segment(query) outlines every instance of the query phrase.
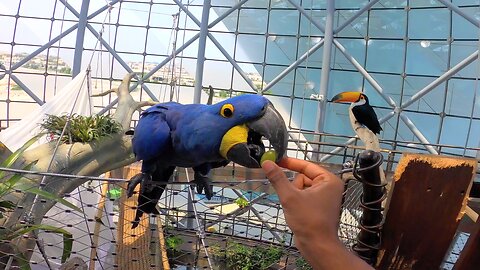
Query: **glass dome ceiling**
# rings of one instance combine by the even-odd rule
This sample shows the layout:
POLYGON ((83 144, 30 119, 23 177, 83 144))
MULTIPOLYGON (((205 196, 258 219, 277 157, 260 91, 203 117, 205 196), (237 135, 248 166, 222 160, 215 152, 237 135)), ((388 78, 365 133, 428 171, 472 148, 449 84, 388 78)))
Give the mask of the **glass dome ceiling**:
MULTIPOLYGON (((23 117, 30 109, 46 102, 79 71, 90 67, 93 93, 116 86, 125 73, 136 71, 141 89, 136 92, 139 99, 176 100, 187 103, 193 102, 194 92, 199 93, 202 103, 206 102, 208 95, 203 89, 213 86, 217 99, 246 92, 263 92, 280 108, 293 133, 314 141, 313 133, 322 133, 321 140, 331 145, 321 149, 327 152, 340 150, 335 146, 355 142, 348 118, 348 105, 327 102, 336 94, 343 91, 365 91, 382 123, 382 147, 395 150, 413 149, 423 152, 476 156, 480 141, 479 44, 480 5, 477 0, 356 1, 310 0, 210 0, 113 1, 99 0, 12 0, 0 2, 0 127, 6 128, 23 117), (202 14, 208 16, 208 26, 202 18, 202 14), (203 9, 209 2, 212 9, 203 9)), ((114 98, 94 99, 96 111, 102 113, 114 98)))

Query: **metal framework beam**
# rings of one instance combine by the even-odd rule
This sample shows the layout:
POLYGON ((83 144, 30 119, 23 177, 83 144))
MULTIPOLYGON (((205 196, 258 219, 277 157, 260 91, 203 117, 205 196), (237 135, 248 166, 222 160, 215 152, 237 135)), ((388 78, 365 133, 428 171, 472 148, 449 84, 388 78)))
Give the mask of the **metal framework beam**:
POLYGON ((51 46, 62 38, 74 31, 78 26, 78 22, 69 28, 68 29, 49 41, 39 48, 12 66, 11 71, 12 71, 20 67, 26 63, 45 50, 51 46))
MULTIPOLYGON (((207 228, 216 224, 228 218, 230 218, 238 216, 248 211, 249 207, 242 207, 244 208, 239 208, 235 210, 228 214, 224 215, 220 217, 215 220, 206 223, 205 228, 207 228)), ((261 200, 269 195, 268 193, 265 193, 250 201, 250 205, 251 205, 261 200)))
MULTIPOLYGON (((327 9, 326 22, 324 32, 324 44, 322 60, 322 66, 320 83, 319 90, 319 97, 317 107, 316 121, 315 130, 316 133, 323 132, 325 123, 327 108, 326 110, 329 79, 331 68, 331 59, 333 39, 333 29, 335 9, 335 0, 327 0, 327 9)), ((318 155, 316 152, 313 156, 314 160, 318 160, 318 155)), ((322 139, 318 136, 314 136, 316 137, 315 141, 319 141, 322 139)), ((318 147, 317 151, 320 151, 320 147, 318 147)))
MULTIPOLYGON (((200 34, 198 33, 197 33, 174 52, 163 61, 155 67, 148 73, 143 77, 143 80, 146 80, 156 72, 170 61, 173 57, 177 55, 194 42, 199 38, 200 34)), ((243 0, 228 10, 211 23, 208 25, 208 29, 213 27, 233 12, 239 8, 243 4, 249 0, 243 0)))
POLYGON ((366 11, 368 10, 380 0, 372 0, 370 2, 357 12, 340 26, 336 29, 334 30, 334 34, 336 34, 343 30, 346 27, 356 19, 360 16, 366 11))
POLYGON ((10 74, 10 78, 18 85, 22 88, 22 90, 28 94, 32 99, 40 105, 42 105, 46 102, 44 102, 36 95, 17 77, 14 74, 10 74))
POLYGON ((114 0, 109 2, 107 2, 109 3, 100 8, 96 11, 89 15, 88 14, 87 20, 89 20, 95 17, 100 14, 104 11, 113 7, 113 5, 114 5, 120 1, 121 0, 114 0))
POLYGON ((420 141, 420 142, 424 144, 424 146, 431 154, 435 154, 438 155, 438 153, 433 146, 430 145, 430 143, 425 137, 418 129, 414 124, 405 114, 401 113, 400 116, 401 119, 407 126, 412 132, 420 141))
MULTIPOLYGON (((132 73, 133 71, 123 59, 117 53, 103 38, 90 24, 85 25, 90 31, 102 44, 112 55, 127 72, 132 73)), ((156 97, 143 82, 143 80, 139 80, 133 87, 134 88, 130 87, 130 92, 134 89, 140 84, 143 89, 149 96, 152 100, 157 101, 159 100, 156 97)))
MULTIPOLYGON (((255 208, 253 205, 250 205, 249 208, 253 213, 262 223, 272 234, 277 240, 277 241, 282 242, 283 240, 274 230, 274 228, 268 224, 268 223, 255 208)), ((238 190, 234 189, 232 189, 237 196, 240 197, 244 198, 244 197, 238 190)))
MULTIPOLYGON (((358 136, 356 136, 351 138, 345 142, 345 147, 337 147, 333 150, 328 153, 330 154, 324 155, 322 156, 319 161, 322 162, 324 162, 331 158, 336 154, 342 151, 346 148, 347 145, 350 145, 355 142, 358 138, 358 136)), ((393 117, 397 113, 394 111, 392 111, 383 117, 379 119, 379 123, 381 124, 387 121, 393 117)))
MULTIPOLYGON (((288 2, 292 5, 304 16, 314 25, 323 33, 325 33, 325 27, 323 26, 312 18, 305 10, 302 6, 297 3, 297 1, 292 0, 288 0, 288 2)), ((331 0, 327 0, 327 14, 328 12, 328 2, 331 0)), ((328 18, 328 13, 327 16, 328 18)), ((333 25, 332 26, 333 28, 333 25)))
MULTIPOLYGON (((169 56, 156 66, 148 73, 141 79, 144 81, 150 77, 161 68, 165 65, 176 56, 198 39, 200 35, 198 33, 191 38, 169 56)), ((208 25, 208 29, 213 27, 229 15, 236 10, 241 7, 241 5, 249 0, 243 0, 238 3, 224 13, 211 23, 208 25)), ((118 99, 115 99, 97 114, 103 114, 112 108, 118 101, 118 99)), ((139 83, 135 81, 130 88, 130 92, 137 87, 139 83)))
POLYGON ((394 108, 397 106, 393 99, 389 96, 386 95, 383 91, 383 89, 378 83, 361 65, 353 56, 348 53, 346 49, 341 43, 336 40, 333 40, 333 41, 335 45, 338 49, 345 57, 362 75, 372 86, 381 96, 388 104, 394 108))
POLYGON ((88 22, 87 19, 90 0, 83 0, 82 2, 80 14, 78 18, 78 24, 76 40, 74 55, 72 70, 72 78, 76 77, 80 73, 82 64, 83 48, 84 43, 85 33, 86 26, 88 22))
POLYGON ((451 1, 443 0, 438 0, 436 1, 440 2, 459 15, 477 27, 480 28, 480 20, 478 20, 472 17, 464 12, 457 6, 453 4, 452 3, 451 1))
MULTIPOLYGON (((241 76, 253 90, 258 92, 257 88, 253 82, 246 74, 243 70, 238 64, 228 53, 218 41, 211 33, 207 32, 207 35, 209 38, 224 56, 232 65, 234 68, 241 76)), ((177 1, 179 0, 174 0, 179 6, 186 14, 189 17, 199 26, 202 27, 202 23, 181 3, 177 1)), ((197 65, 199 64, 198 61, 198 57, 197 60, 197 65)), ((197 70, 198 72, 198 68, 197 66, 197 70)), ((201 84, 200 87, 201 89, 201 84)))
POLYGON ((302 63, 311 55, 319 49, 324 43, 324 39, 323 39, 318 43, 316 44, 307 51, 301 57, 291 64, 284 70, 272 80, 266 86, 262 91, 263 92, 267 91, 271 88, 277 83, 285 77, 289 73, 296 68, 302 63))
POLYGON ((401 110, 409 106, 428 93, 434 89, 434 88, 450 78, 462 69, 477 59, 479 55, 479 51, 477 50, 469 56, 447 71, 439 77, 426 86, 415 94, 408 100, 401 105, 401 110))
POLYGON ((211 5, 211 0, 204 0, 202 10, 202 17, 199 23, 200 31, 198 51, 197 55, 196 68, 195 82, 194 89, 194 98, 193 103, 201 103, 201 97, 203 78, 205 59, 206 40, 208 33, 208 22, 211 5))

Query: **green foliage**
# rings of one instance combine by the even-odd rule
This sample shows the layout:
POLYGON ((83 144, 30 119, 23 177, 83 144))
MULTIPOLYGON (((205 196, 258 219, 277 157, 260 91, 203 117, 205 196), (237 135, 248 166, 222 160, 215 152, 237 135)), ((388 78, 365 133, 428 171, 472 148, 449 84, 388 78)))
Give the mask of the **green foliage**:
MULTIPOLYGON (((34 143, 36 142, 41 134, 39 135, 34 137, 29 140, 21 147, 16 151, 9 156, 8 158, 3 161, 0 165, 2 167, 10 168, 22 153, 34 143)), ((4 175, 5 172, 4 171, 0 171, 0 179, 2 179, 4 175)), ((1 197, 1 193, 0 195, 1 197)))
POLYGON ((71 68, 66 66, 65 66, 63 67, 62 67, 59 69, 58 70, 59 73, 70 74, 71 74, 71 68))
POLYGON ((54 139, 59 139, 64 143, 73 143, 77 142, 86 143, 94 141, 106 136, 118 133, 121 131, 121 125, 109 116, 107 115, 103 116, 99 115, 91 116, 84 116, 73 114, 68 122, 68 115, 59 116, 49 115, 40 126, 48 133, 52 135, 54 139), (66 125, 65 131, 62 137, 62 132, 66 125))
POLYGON ((279 247, 273 246, 259 246, 251 247, 235 242, 228 242, 226 250, 222 250, 217 246, 212 248, 212 253, 216 256, 225 258, 227 269, 238 270, 259 270, 268 269, 272 265, 280 260, 283 255, 283 251, 279 247))
POLYGON ((43 224, 31 225, 23 224, 15 227, 11 229, 2 228, 0 231, 0 236, 3 241, 10 241, 17 238, 34 231, 41 230, 48 232, 51 232, 63 235, 63 246, 64 248, 62 254, 62 264, 70 257, 72 249, 73 243, 73 239, 72 234, 65 230, 57 227, 43 224))
MULTIPOLYGON (((62 198, 56 195, 41 189, 34 187, 34 183, 17 173, 9 177, 5 177, 5 172, 0 170, 0 218, 3 218, 7 212, 15 211, 16 206, 11 200, 5 200, 5 196, 13 192, 17 191, 34 194, 47 199, 60 203, 77 211, 82 212, 79 208, 62 198)), ((72 234, 63 229, 53 226, 41 224, 20 224, 12 228, 0 227, 0 242, 9 241, 22 237, 22 235, 35 231, 41 230, 61 234, 63 237, 63 242, 62 263, 66 261, 70 256, 72 251, 73 239, 72 234)), ((29 140, 19 149, 13 153, 5 160, 0 165, 2 167, 10 168, 26 149, 29 147, 38 139, 39 135, 29 140)), ((16 256, 21 268, 26 270, 31 269, 24 257, 19 251, 15 256, 16 256)), ((22 168, 25 170, 30 170, 34 164, 32 163, 22 168)))
POLYGON ((10 90, 14 91, 23 90, 22 87, 16 84, 13 84, 10 89, 10 90))
POLYGON ((173 252, 177 252, 180 251, 180 245, 183 244, 183 239, 178 236, 174 235, 172 235, 165 238, 165 241, 167 249, 173 251, 173 252))
POLYGON ((245 207, 249 205, 249 203, 245 198, 241 197, 240 197, 236 199, 235 202, 240 208, 241 208, 245 207))
POLYGON ((296 269, 307 270, 313 270, 313 269, 306 260, 302 257, 298 258, 297 258, 295 262, 296 268, 296 269))

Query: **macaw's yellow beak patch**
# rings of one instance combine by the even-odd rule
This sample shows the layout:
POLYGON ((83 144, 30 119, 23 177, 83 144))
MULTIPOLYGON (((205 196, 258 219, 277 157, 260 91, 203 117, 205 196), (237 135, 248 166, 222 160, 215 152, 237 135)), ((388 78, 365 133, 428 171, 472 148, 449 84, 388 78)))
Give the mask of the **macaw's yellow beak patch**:
POLYGON ((244 124, 241 125, 239 125, 235 126, 226 132, 222 139, 220 147, 219 152, 221 156, 227 159, 227 154, 230 149, 236 145, 242 143, 247 143, 249 128, 244 124))

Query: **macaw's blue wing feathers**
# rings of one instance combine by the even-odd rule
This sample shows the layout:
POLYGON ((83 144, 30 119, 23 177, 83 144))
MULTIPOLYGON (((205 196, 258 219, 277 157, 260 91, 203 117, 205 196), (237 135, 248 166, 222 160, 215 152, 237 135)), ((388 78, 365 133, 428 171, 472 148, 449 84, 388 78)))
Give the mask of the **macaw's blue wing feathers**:
POLYGON ((135 130, 133 140, 133 151, 138 161, 139 160, 149 160, 157 158, 158 156, 170 152, 172 147, 171 145, 170 128, 166 121, 166 117, 163 112, 155 111, 149 113, 143 114, 135 130))

